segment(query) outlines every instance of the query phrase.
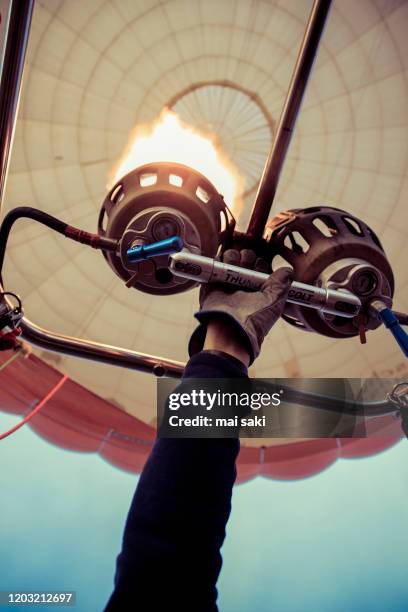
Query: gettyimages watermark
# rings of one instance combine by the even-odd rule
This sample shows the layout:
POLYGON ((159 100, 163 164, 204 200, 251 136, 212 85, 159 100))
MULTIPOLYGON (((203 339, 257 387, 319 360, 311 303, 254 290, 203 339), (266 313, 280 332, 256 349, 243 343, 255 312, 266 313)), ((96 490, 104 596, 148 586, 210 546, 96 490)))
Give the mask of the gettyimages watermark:
POLYGON ((168 398, 168 406, 170 410, 175 411, 190 406, 203 408, 203 410, 210 411, 215 407, 230 408, 233 406, 239 408, 249 408, 256 411, 264 407, 279 406, 281 402, 281 394, 283 390, 273 393, 248 391, 233 392, 221 391, 220 389, 210 392, 203 389, 196 389, 194 388, 188 391, 171 392, 168 398))
POLYGON ((207 437, 212 438, 238 437, 255 438, 320 438, 343 437, 379 437, 403 435, 399 420, 399 411, 387 396, 399 381, 391 380, 364 379, 187 379, 181 382, 171 379, 159 379, 157 389, 158 436, 173 438, 207 437))

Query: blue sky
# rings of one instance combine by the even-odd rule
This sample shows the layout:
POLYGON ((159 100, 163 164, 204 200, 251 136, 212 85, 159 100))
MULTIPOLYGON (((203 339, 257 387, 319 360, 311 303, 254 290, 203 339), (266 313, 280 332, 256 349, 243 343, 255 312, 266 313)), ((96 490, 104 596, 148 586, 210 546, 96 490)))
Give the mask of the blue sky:
MULTIPOLYGON (((370 458, 339 461, 323 473, 302 481, 280 482, 259 478, 234 489, 233 510, 223 551, 224 564, 219 583, 219 603, 221 612, 401 612, 407 610, 408 590, 406 571, 408 556, 408 441, 403 440, 394 448, 370 458)), ((77 590, 77 612, 95 612, 101 610, 111 591, 115 560, 128 507, 138 478, 120 471, 106 463, 98 456, 65 451, 42 440, 26 426, 0 444, 0 483, 2 492, 1 511, 0 590, 77 590)), ((17 418, 0 413, 0 426, 3 431, 16 422, 17 418)))

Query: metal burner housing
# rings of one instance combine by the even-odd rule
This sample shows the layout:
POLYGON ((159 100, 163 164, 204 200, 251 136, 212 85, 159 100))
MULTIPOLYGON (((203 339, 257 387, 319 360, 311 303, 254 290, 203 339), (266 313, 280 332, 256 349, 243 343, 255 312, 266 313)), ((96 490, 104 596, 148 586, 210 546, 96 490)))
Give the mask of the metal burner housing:
MULTIPOLYGON (((350 291, 359 297, 364 306, 377 297, 391 304, 394 288, 394 275, 378 237, 368 225, 348 212, 332 207, 322 205, 303 209, 293 209, 278 214, 267 224, 265 236, 272 254, 272 270, 279 264, 288 264, 293 268, 296 280, 303 283, 350 291)), ((299 328, 336 338, 352 337, 359 334, 360 320, 332 316, 299 306, 287 304, 283 318, 289 323, 299 328)), ((380 325, 380 321, 372 317, 367 317, 365 324, 366 329, 374 329, 380 325)))
POLYGON ((180 236, 186 246, 191 252, 213 257, 219 253, 232 235, 235 225, 234 217, 213 184, 201 174, 193 169, 181 164, 162 162, 147 164, 137 168, 118 181, 110 191, 103 203, 98 223, 98 234, 120 240, 120 250, 116 253, 104 253, 105 258, 116 274, 129 285, 147 293, 166 295, 183 292, 195 286, 195 282, 174 277, 168 269, 168 257, 164 256, 134 264, 128 262, 126 254, 128 249, 139 244, 149 243, 175 235, 180 236))

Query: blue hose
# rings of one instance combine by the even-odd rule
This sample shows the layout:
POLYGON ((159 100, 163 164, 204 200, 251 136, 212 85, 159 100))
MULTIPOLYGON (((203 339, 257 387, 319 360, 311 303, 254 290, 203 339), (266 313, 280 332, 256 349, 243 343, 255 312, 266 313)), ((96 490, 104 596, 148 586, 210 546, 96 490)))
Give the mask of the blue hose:
POLYGON ((378 317, 382 322, 390 331, 393 335, 398 344, 402 350, 405 356, 408 357, 408 335, 402 328, 397 318, 391 309, 384 304, 382 309, 376 309, 378 317))

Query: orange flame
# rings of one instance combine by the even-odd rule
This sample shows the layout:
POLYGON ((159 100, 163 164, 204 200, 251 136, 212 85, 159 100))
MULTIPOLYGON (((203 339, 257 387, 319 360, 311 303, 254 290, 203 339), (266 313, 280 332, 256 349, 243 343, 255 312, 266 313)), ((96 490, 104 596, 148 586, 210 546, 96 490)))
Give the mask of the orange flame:
POLYGON ((221 152, 214 136, 206 136, 181 121, 174 112, 165 109, 153 124, 146 126, 138 126, 132 134, 126 151, 113 172, 108 187, 110 188, 122 177, 137 167, 147 163, 163 161, 181 163, 193 168, 203 174, 216 188, 224 197, 226 203, 235 213, 240 206, 243 189, 243 181, 235 167, 221 152))

